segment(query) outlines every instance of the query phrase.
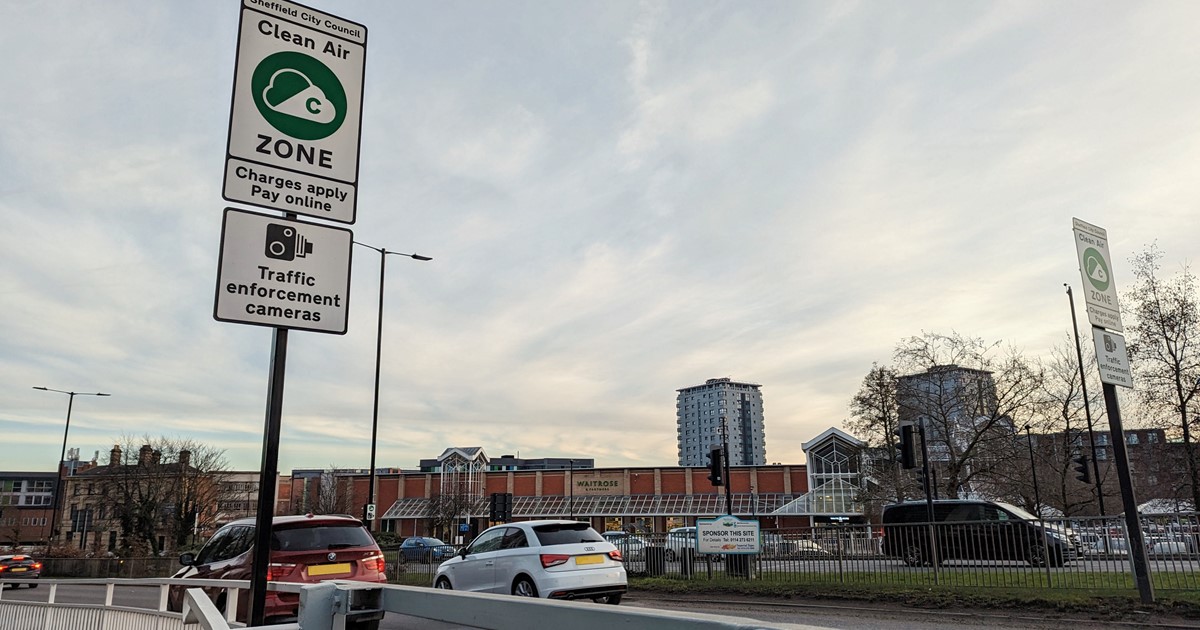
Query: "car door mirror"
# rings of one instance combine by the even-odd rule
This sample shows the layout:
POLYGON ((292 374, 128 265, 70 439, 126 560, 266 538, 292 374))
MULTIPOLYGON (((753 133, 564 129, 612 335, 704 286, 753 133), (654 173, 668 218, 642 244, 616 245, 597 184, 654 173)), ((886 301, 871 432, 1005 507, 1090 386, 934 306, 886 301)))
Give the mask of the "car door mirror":
POLYGON ((467 547, 463 547, 458 551, 457 555, 461 556, 460 557, 465 559, 468 554, 468 549, 467 547))
POLYGON ((193 566, 195 563, 195 558, 194 554, 190 552, 185 552, 179 557, 179 561, 181 565, 186 566, 193 566))

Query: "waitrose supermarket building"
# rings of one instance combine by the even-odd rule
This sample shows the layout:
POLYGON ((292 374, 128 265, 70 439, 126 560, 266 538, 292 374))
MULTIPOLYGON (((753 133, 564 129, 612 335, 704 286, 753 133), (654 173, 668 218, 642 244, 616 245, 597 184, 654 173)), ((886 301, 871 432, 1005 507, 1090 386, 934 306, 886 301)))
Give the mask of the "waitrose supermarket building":
MULTIPOLYGON (((451 540, 460 535, 470 538, 489 525, 492 493, 512 494, 512 520, 567 518, 589 521, 595 529, 664 532, 674 527, 694 525, 697 520, 726 514, 726 488, 712 486, 705 467, 594 468, 591 459, 519 460, 509 456, 490 459, 481 447, 448 448, 436 459, 422 461, 420 471, 376 470, 377 500, 380 516, 374 528, 404 536, 437 535, 451 540)), ((832 427, 803 445, 808 464, 732 467, 727 481, 734 516, 758 519, 764 529, 807 527, 834 522, 864 523, 857 499, 861 484, 859 452, 863 442, 832 427)), ((317 503, 321 484, 337 483, 341 493, 354 495, 353 506, 365 504, 368 471, 295 470, 280 492, 278 513, 304 512, 317 503)))

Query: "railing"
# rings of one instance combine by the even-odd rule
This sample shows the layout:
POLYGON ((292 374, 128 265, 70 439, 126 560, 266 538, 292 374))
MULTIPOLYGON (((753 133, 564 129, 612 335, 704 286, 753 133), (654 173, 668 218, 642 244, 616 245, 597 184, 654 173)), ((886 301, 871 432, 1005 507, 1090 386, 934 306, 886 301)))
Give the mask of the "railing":
MULTIPOLYGON (((760 554, 750 557, 705 556, 694 554, 695 539, 682 539, 664 534, 638 533, 619 543, 630 577, 653 576, 693 580, 734 578, 765 580, 796 584, 834 584, 902 586, 947 585, 971 587, 1045 587, 1075 589, 1103 588, 1134 589, 1123 517, 1092 517, 1068 519, 1046 519, 1044 536, 1037 522, 938 522, 931 529, 927 523, 859 526, 852 525, 763 531, 760 554), (934 550, 931 535, 936 537, 937 564, 931 564, 934 550), (1067 544, 1057 540, 1060 532, 1067 532, 1067 544)), ((1142 525, 1153 583, 1158 590, 1200 590, 1200 519, 1195 512, 1142 517, 1142 525)), ((120 559, 97 558, 89 559, 46 559, 44 577, 167 577, 179 568, 176 558, 120 559)), ((439 564, 458 550, 453 546, 429 548, 428 553, 402 555, 399 549, 385 549, 388 579, 393 583, 430 587, 439 564)))
MULTIPOLYGON (((664 534, 638 534, 618 546, 626 557, 626 567, 631 576, 656 576, 694 580, 737 578, 803 584, 833 584, 906 586, 947 585, 974 587, 1133 588, 1123 517, 1044 519, 1045 530, 1038 521, 945 521, 933 524, 918 522, 884 526, 841 525, 806 529, 763 531, 760 554, 749 556, 707 556, 694 553, 695 538, 680 539, 664 534)), ((1191 513, 1142 518, 1152 578, 1158 590, 1200 590, 1200 519, 1191 513)))
MULTIPOLYGON (((267 588, 299 593, 300 608, 297 622, 260 627, 264 630, 336 630, 374 627, 375 621, 391 614, 489 630, 526 630, 531 627, 562 627, 577 630, 609 630, 616 628, 667 630, 816 630, 810 626, 770 623, 735 617, 552 600, 345 581, 332 581, 309 585, 270 583, 267 588)), ((45 580, 50 599, 46 601, 14 601, 0 597, 0 628, 7 630, 226 630, 237 625, 199 587, 219 586, 236 608, 237 592, 249 588, 249 581, 221 580, 45 580), (107 595, 102 601, 86 604, 62 604, 54 602, 57 589, 66 586, 102 586, 107 595), (114 606, 114 589, 129 586, 158 590, 157 607, 114 606), (189 587, 183 594, 180 613, 166 610, 170 588, 189 587)))

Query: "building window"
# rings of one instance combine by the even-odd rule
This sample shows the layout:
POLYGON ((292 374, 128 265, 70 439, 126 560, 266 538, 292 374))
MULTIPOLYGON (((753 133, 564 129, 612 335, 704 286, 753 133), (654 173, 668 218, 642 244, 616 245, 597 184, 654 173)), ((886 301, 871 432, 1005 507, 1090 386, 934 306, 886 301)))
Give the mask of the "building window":
POLYGON ((1127 437, 1127 443, 1130 445, 1135 445, 1139 444, 1139 439, 1137 433, 1129 433, 1127 437))

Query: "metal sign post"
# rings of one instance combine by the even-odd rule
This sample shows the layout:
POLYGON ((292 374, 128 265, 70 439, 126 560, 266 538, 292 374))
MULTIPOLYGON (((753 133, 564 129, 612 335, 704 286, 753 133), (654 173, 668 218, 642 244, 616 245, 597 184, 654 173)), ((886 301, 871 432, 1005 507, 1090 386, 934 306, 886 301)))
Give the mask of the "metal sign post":
POLYGON ((263 626, 272 523, 274 514, 288 333, 291 328, 338 334, 347 332, 352 232, 296 221, 297 213, 349 224, 355 223, 367 27, 287 0, 241 0, 238 44, 231 101, 223 196, 227 200, 283 211, 283 218, 226 208, 213 318, 222 321, 274 327, 256 521, 256 533, 251 584, 250 626, 263 626))
POLYGON ((1134 580, 1142 602, 1148 604, 1155 600, 1135 493, 1132 482, 1119 405, 1115 385, 1132 388, 1132 378, 1123 338, 1117 331, 1123 330, 1114 279, 1112 275, 1107 234, 1104 229, 1074 218, 1073 228, 1089 318, 1092 325, 1103 392, 1110 429, 1127 531, 1127 538, 1134 580))

